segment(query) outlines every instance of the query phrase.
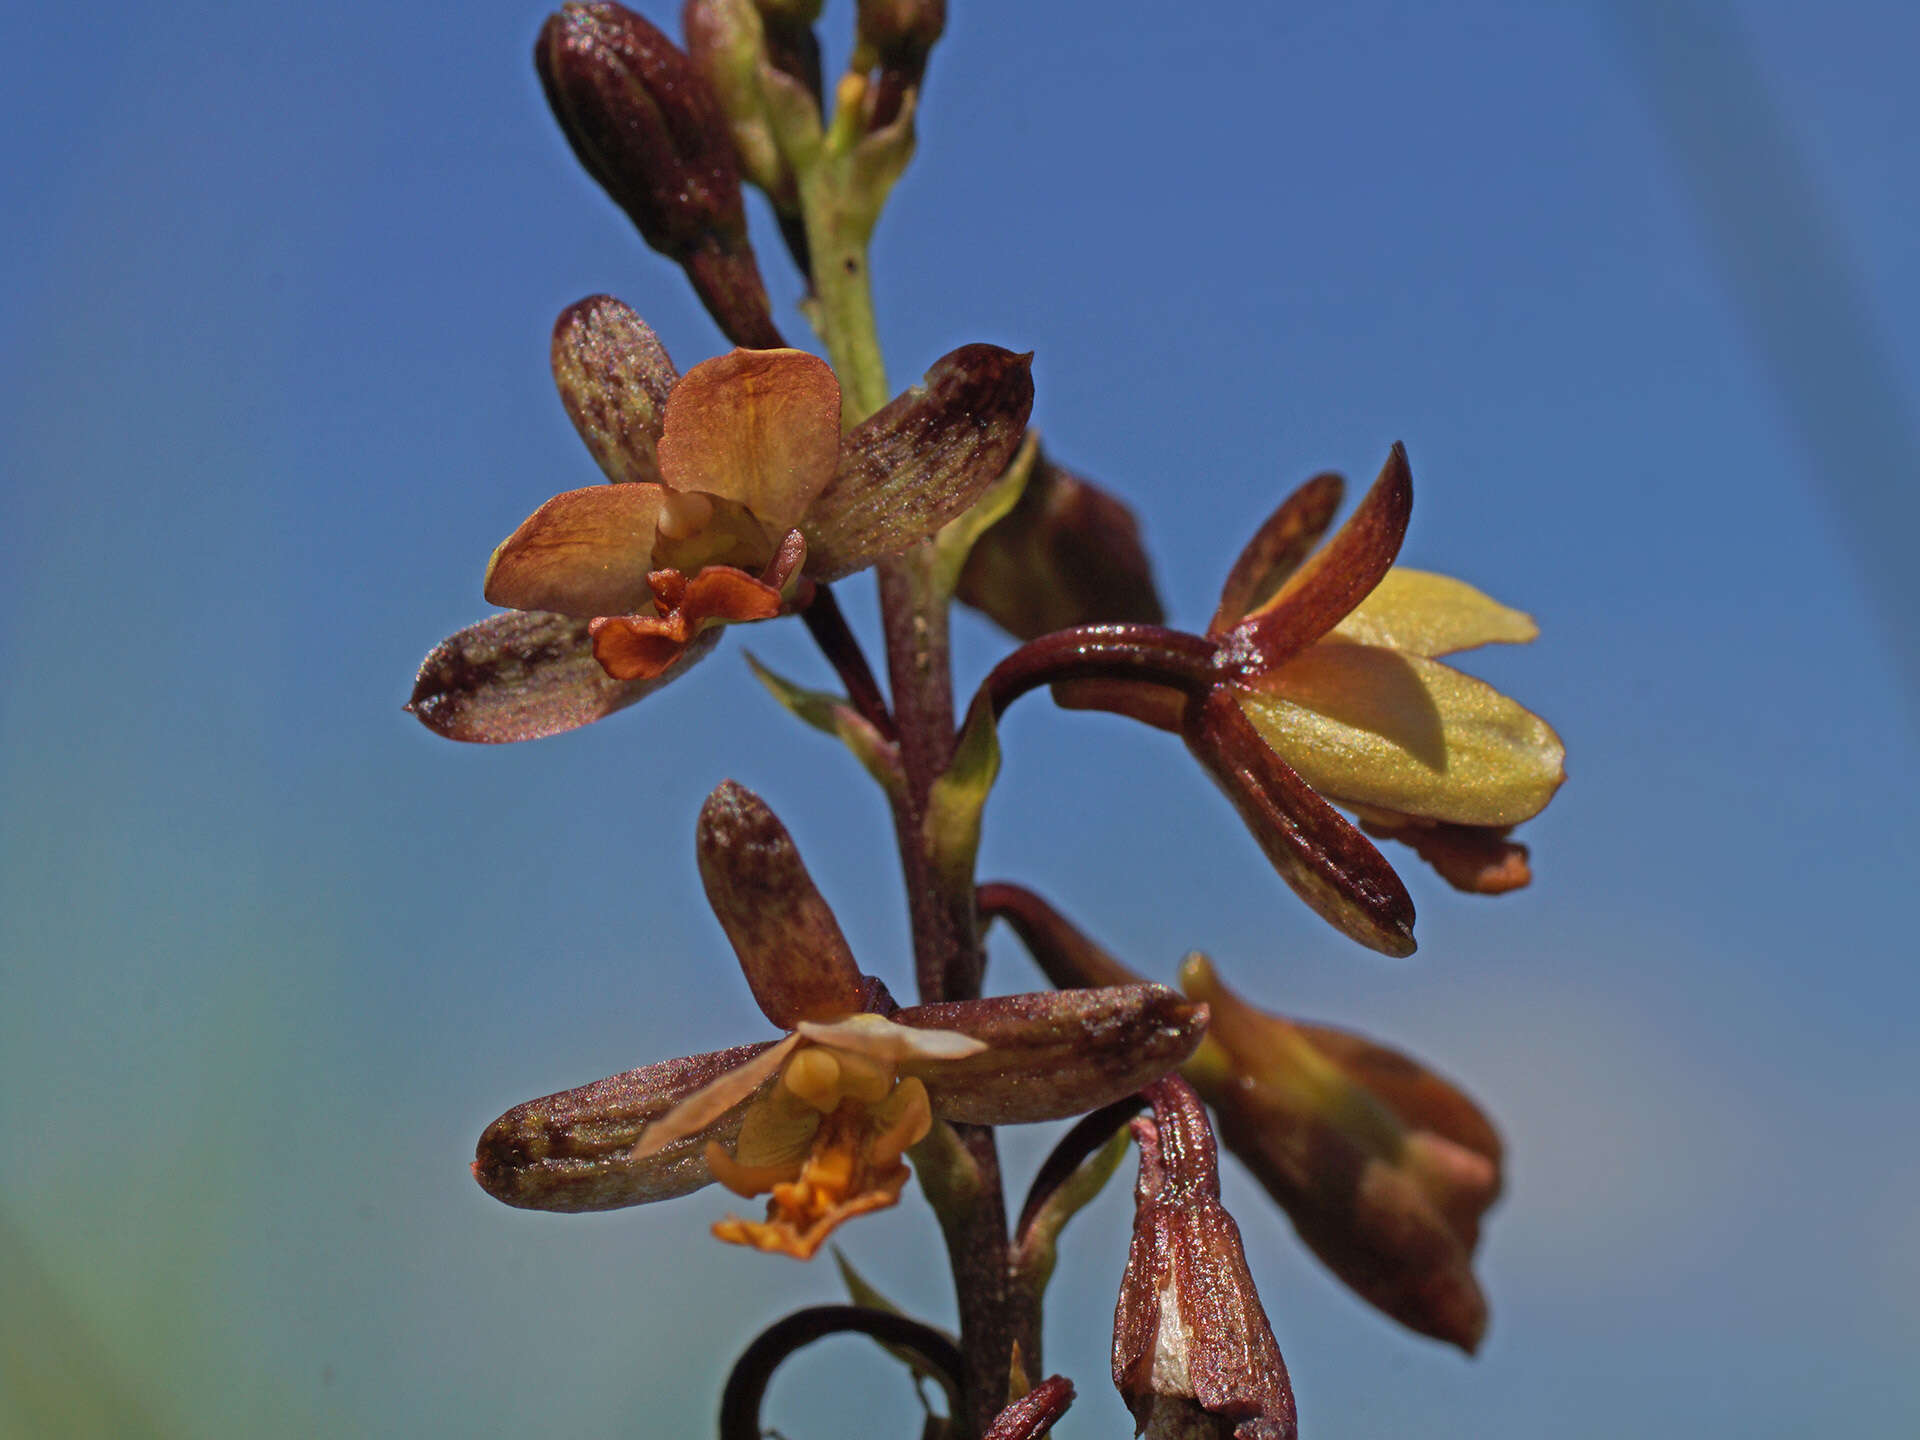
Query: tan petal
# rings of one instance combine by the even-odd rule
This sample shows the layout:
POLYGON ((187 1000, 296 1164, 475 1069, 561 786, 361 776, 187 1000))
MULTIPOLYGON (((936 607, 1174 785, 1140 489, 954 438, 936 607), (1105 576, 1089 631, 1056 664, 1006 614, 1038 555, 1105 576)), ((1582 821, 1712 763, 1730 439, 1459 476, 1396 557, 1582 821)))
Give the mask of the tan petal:
POLYGON ((608 478, 614 482, 660 483, 656 452, 668 396, 678 376, 659 338, 631 308, 611 296, 595 295, 568 307, 555 323, 551 345, 551 365, 561 400, 577 431, 608 478))
POLYGON ((845 436, 836 476, 809 513, 803 527, 811 544, 807 573, 817 580, 833 580, 925 540, 972 505, 1002 473, 1020 445, 1032 404, 1031 357, 977 343, 950 352, 926 373, 924 384, 900 395, 845 436))
POLYGON ((682 1100, 679 1104, 648 1126, 633 1146, 633 1159, 643 1160, 679 1140, 698 1135, 704 1140, 714 1138, 705 1132, 721 1116, 757 1093, 801 1041, 791 1034, 730 1071, 725 1072, 682 1100))
POLYGON ((1414 906, 1401 880, 1375 847, 1288 765, 1255 727, 1236 692, 1221 687, 1187 709, 1183 734, 1189 747, 1229 799, 1281 878, 1319 915, 1354 940, 1382 953, 1403 957, 1414 952, 1414 906))
POLYGON ((652 598, 647 580, 664 491, 651 485, 625 484, 593 487, 558 494, 526 519, 492 555, 485 582, 485 598, 491 603, 514 609, 550 611, 582 619, 640 611, 652 598))
POLYGON ((710 1138, 729 1144, 738 1130, 745 1110, 722 1113, 704 1130, 638 1159, 633 1146, 645 1128, 693 1093, 773 1048, 770 1043, 744 1046, 651 1065, 515 1107, 487 1127, 478 1144, 474 1173, 484 1190, 505 1203, 522 1208, 568 1211, 607 1210, 669 1198, 700 1188, 712 1179, 702 1151, 710 1138))
POLYGON ((873 1014, 859 1014, 834 1022, 800 1021, 795 1028, 799 1034, 822 1045, 887 1062, 956 1060, 980 1053, 988 1047, 984 1041, 956 1032, 910 1026, 873 1014))
POLYGON ((464 629, 441 643, 423 662, 407 709, 436 733, 463 742, 504 743, 544 737, 587 725, 651 694, 710 652, 720 632, 710 631, 678 649, 669 667, 645 679, 623 682, 611 678, 594 657, 588 622, 547 612, 509 611, 464 629))
POLYGON ((1491 643, 1526 643, 1537 637, 1538 626, 1529 615, 1498 603, 1471 585, 1448 576, 1394 566, 1365 599, 1330 632, 1329 639, 1370 644, 1431 658, 1491 643))
POLYGON ((1276 667, 1327 633, 1365 598, 1388 572, 1404 538, 1412 503, 1411 475, 1403 447, 1396 442, 1376 482, 1335 535, 1292 574, 1271 598, 1235 626, 1265 667, 1276 667))
POLYGON ((840 388, 829 366, 815 356, 796 350, 736 350, 696 366, 681 379, 668 400, 658 459, 666 482, 674 490, 705 492, 737 501, 776 532, 792 528, 834 476, 840 445, 840 388))
POLYGON ((957 1032, 985 1042, 987 1048, 969 1057, 926 1064, 902 1063, 926 1082, 936 1114, 946 1119, 981 1124, 1029 1123, 1078 1115, 1132 1093, 1180 1064, 1198 1045, 1206 1027, 1206 1009, 1159 985, 1129 985, 923 1005, 900 1010, 893 1018, 904 1026, 957 1032))
POLYGON ((1261 735, 1314 789, 1337 801, 1468 825, 1505 826, 1527 819, 1545 806, 1564 779, 1564 750, 1556 734, 1542 720, 1489 686, 1435 661, 1371 646, 1340 643, 1315 646, 1279 670, 1246 680, 1238 695, 1243 709, 1261 735))
POLYGON ((1344 494, 1344 479, 1334 472, 1318 474, 1288 496, 1245 545, 1223 585, 1219 605, 1206 633, 1219 635, 1234 626, 1251 611, 1266 604, 1317 545, 1336 514, 1344 494))
POLYGON ((697 857, 708 898, 737 955, 757 1003, 771 1022, 785 1030, 804 1020, 835 1020, 862 1009, 862 976, 830 907, 815 887, 787 830, 757 795, 729 780, 712 792, 702 809, 697 828, 697 857))

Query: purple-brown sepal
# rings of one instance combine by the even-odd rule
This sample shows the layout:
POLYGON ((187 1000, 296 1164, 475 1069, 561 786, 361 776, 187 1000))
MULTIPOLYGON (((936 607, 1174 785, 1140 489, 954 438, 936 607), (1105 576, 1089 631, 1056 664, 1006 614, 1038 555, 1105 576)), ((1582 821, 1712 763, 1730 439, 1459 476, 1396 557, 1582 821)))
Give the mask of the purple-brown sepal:
POLYGON ((1186 1081, 1170 1076, 1145 1091, 1154 1114, 1131 1122, 1141 1152, 1133 1235, 1116 1311, 1112 1369, 1115 1384, 1148 1440, 1292 1440, 1298 1434, 1295 1402, 1285 1366, 1249 1270, 1237 1224, 1220 1203, 1216 1150, 1204 1107, 1186 1081))

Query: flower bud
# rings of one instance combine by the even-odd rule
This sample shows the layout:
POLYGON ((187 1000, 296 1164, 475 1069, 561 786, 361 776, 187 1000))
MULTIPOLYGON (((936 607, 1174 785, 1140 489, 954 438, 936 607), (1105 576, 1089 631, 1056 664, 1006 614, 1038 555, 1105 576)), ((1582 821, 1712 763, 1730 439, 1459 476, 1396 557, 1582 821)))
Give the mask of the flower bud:
POLYGON ((1248 1268, 1238 1227, 1220 1203, 1216 1151, 1203 1107, 1191 1086, 1171 1076, 1144 1091, 1154 1115, 1131 1122, 1141 1152, 1133 1235, 1115 1318, 1112 1377, 1148 1440, 1290 1440, 1297 1435, 1296 1409, 1287 1372, 1248 1268))
POLYGON ((1409 1328, 1473 1352, 1485 1332, 1488 1307, 1470 1268, 1481 1216, 1497 1197, 1501 1183, 1501 1141, 1487 1117, 1458 1088, 1405 1055, 1346 1032, 1294 1022, 1259 1011, 1221 985, 1204 955, 1189 956, 1180 978, 1189 995, 1207 1002, 1213 1013, 1208 1038, 1183 1071, 1216 1111, 1222 1139, 1287 1211, 1303 1240, 1357 1294, 1409 1328))
POLYGON ((634 222, 646 243, 683 265, 707 309, 731 340, 750 348, 778 348, 782 345, 747 235, 738 164, 726 117, 693 62, 649 22, 616 3, 568 4, 544 24, 535 48, 535 63, 549 103, 579 161, 634 222))
POLYGON ((735 146, 745 177, 766 192, 782 215, 799 213, 795 179, 774 133, 761 87, 760 67, 766 59, 767 37, 761 14, 751 0, 688 0, 682 17, 688 56, 705 78, 729 121, 735 146))
POLYGON ((982 1440, 1042 1440, 1071 1405, 1075 1394, 1073 1384, 1063 1376, 1056 1375, 1047 1379, 1001 1411, 985 1434, 982 1440))
POLYGON ((946 17, 946 0, 859 0, 857 11, 857 39, 862 49, 870 53, 880 73, 869 95, 868 129, 881 129, 897 118, 906 92, 921 85, 930 50, 943 33, 946 17))

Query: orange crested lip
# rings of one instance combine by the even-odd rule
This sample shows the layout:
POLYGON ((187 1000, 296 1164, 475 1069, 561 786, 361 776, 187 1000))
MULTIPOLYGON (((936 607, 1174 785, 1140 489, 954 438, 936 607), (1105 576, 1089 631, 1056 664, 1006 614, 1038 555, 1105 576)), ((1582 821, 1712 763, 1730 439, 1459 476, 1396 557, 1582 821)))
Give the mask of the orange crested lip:
POLYGON ((594 654, 611 678, 622 681, 652 679, 670 668, 699 632, 713 625, 771 619, 780 613, 781 597, 777 588, 730 566, 707 566, 690 579, 677 570, 650 571, 648 579, 659 614, 598 617, 590 625, 594 654))
POLYGON ((822 1120, 806 1159, 787 1167, 742 1167, 716 1145, 709 1147, 708 1161, 718 1179, 732 1189, 771 1193, 765 1220, 756 1222, 730 1216, 711 1227, 717 1239, 803 1260, 811 1259, 833 1230, 854 1217, 896 1205, 911 1172, 900 1157, 905 1146, 923 1137, 930 1123, 923 1089, 901 1120, 876 1131, 871 1107, 848 1101, 822 1120))

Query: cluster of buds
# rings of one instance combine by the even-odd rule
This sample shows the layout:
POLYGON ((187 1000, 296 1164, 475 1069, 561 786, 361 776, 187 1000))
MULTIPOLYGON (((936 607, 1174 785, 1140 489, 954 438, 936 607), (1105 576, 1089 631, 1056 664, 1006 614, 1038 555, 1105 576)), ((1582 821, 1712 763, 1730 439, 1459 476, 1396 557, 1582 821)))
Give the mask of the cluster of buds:
POLYGON ((1338 530, 1343 481, 1323 473, 1289 496, 1241 550, 1203 632, 1168 629, 1138 525, 1125 503, 1050 459, 1031 432, 1030 357, 982 343, 955 348, 891 402, 872 331, 865 244, 915 145, 914 119, 946 0, 858 0, 850 66, 828 96, 812 0, 685 0, 685 49, 617 2, 566 4, 539 32, 535 68, 566 142, 649 245, 678 264, 734 349, 680 372, 656 334, 622 301, 596 294, 561 313, 550 346, 558 394, 603 478, 542 502, 492 553, 482 589, 503 612, 453 635, 426 657, 409 708, 433 731, 464 742, 527 741, 584 726, 646 697, 714 649, 725 627, 799 614, 841 678, 844 699, 759 673, 789 709, 847 742, 887 791, 910 889, 921 1003, 903 1007, 855 958, 785 828, 755 794, 729 781, 710 794, 695 829, 700 878, 772 1037, 643 1067, 512 1107, 481 1135, 472 1172, 486 1192, 516 1208, 593 1212, 665 1200, 717 1183, 757 1208, 712 1223, 719 1240, 807 1260, 848 1220, 897 1204, 917 1169, 946 1234, 961 1294, 959 1340, 896 1312, 850 1277, 857 1304, 799 1311, 770 1328, 741 1356, 723 1402, 722 1437, 755 1435, 767 1379, 786 1354, 824 1333, 864 1332, 949 1388, 953 1440, 1039 1440, 1074 1398, 1070 1383, 1039 1370, 1039 1311, 1060 1229, 1114 1171, 1127 1132, 1140 1152, 1133 1234, 1114 1317, 1113 1381, 1146 1436, 1289 1440, 1298 1432, 1288 1374, 1220 1189, 1213 1129, 1290 1217, 1303 1240, 1355 1293, 1412 1330, 1474 1350, 1488 1317, 1471 1265, 1481 1218, 1501 1191, 1501 1140, 1474 1102, 1417 1061, 1354 1034, 1255 1010, 1191 955, 1174 990, 1134 975, 1027 890, 973 881, 983 805, 999 768, 997 717, 1021 693, 1047 687, 1062 707, 1117 712, 1180 736, 1294 892, 1346 936, 1394 956, 1414 950, 1412 898, 1368 835, 1404 842, 1459 890, 1493 895, 1530 882, 1529 854, 1509 833, 1544 808, 1564 778, 1561 742, 1539 717, 1439 657, 1535 637, 1533 621, 1461 581, 1397 565, 1412 508, 1412 474, 1401 446, 1338 530), (803 305, 835 363, 786 346, 746 229, 746 184, 763 192, 809 291, 803 305), (1024 642, 989 674, 957 735, 945 646, 946 606, 957 598, 1024 642), (1009 1235, 991 1127, 1073 1119, 1009 1235), (885 698, 828 586, 879 566, 894 700, 885 698), (1057 989, 983 997, 980 925, 997 917, 1015 927, 1057 989))

